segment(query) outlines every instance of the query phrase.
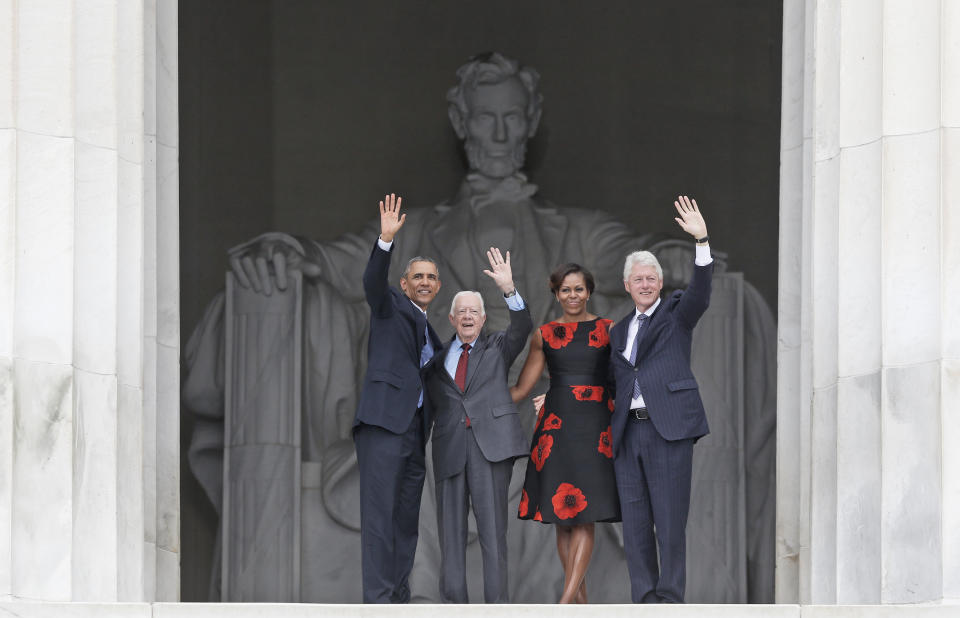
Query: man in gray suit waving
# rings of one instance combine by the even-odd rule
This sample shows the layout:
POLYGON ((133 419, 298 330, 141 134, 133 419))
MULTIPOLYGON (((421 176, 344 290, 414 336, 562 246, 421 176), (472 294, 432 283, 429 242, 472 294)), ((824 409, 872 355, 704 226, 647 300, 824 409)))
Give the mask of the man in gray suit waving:
POLYGON ((528 450, 521 424, 507 386, 508 370, 523 348, 532 327, 531 313, 514 287, 509 252, 503 257, 498 249, 491 248, 487 253, 491 268, 483 272, 494 280, 511 311, 508 329, 489 335, 481 333, 486 316, 481 294, 471 291, 463 291, 454 296, 449 318, 457 334, 443 347, 426 378, 426 387, 435 415, 432 443, 441 557, 440 593, 445 602, 468 603, 465 561, 468 507, 472 500, 482 551, 485 601, 489 603, 508 603, 507 553, 508 489, 515 458, 528 454, 528 450))

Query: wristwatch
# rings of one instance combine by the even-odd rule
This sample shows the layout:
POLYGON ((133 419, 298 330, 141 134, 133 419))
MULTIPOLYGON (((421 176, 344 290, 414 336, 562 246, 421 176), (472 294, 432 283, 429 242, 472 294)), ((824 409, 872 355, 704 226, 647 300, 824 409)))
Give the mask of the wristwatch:
POLYGON ((709 237, 708 235, 703 237, 695 240, 696 244, 704 244, 708 242, 709 241, 709 237))
POLYGON ((516 288, 513 288, 515 289, 508 293, 503 294, 504 298, 510 298, 516 295, 517 293, 516 288))

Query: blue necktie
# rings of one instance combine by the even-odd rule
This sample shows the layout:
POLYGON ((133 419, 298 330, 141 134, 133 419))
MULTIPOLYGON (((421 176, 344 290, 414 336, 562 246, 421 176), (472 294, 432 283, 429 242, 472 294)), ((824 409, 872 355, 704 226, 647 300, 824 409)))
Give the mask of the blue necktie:
MULTIPOLYGON (((424 343, 421 349, 420 358, 420 367, 423 367, 432 357, 434 353, 432 342, 429 336, 427 323, 424 318, 423 323, 424 327, 422 332, 424 336, 424 343)), ((418 407, 422 407, 424 395, 423 394, 422 383, 421 385, 421 390, 418 401, 418 407)))
MULTIPOLYGON (((638 345, 645 331, 644 326, 648 316, 642 313, 637 316, 638 322, 638 326, 635 338, 633 344, 630 358, 631 364, 636 365, 638 349, 638 345)), ((633 400, 639 397, 641 393, 638 379, 635 379, 633 390, 633 400)))

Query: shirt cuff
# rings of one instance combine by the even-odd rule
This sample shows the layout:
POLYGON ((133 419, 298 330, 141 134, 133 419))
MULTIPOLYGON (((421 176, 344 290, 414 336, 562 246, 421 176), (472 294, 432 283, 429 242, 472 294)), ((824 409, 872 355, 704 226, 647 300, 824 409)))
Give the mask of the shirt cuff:
POLYGON ((385 251, 389 252, 391 249, 393 242, 394 241, 386 242, 379 238, 378 235, 377 243, 380 248, 385 251))
POLYGON ((698 266, 706 266, 713 262, 708 243, 696 245, 695 264, 698 266))
POLYGON ((525 304, 518 290, 514 295, 508 298, 505 298, 505 301, 508 307, 511 311, 519 311, 525 309, 525 304))

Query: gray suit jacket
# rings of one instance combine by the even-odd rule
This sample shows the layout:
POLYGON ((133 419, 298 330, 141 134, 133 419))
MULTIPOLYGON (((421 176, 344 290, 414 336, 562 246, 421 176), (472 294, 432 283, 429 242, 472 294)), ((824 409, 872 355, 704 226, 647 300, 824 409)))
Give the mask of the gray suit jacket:
POLYGON ((434 415, 432 446, 435 479, 439 481, 457 474, 464 469, 467 433, 465 418, 469 416, 473 434, 482 453, 489 462, 496 462, 527 455, 529 446, 510 395, 507 382, 510 367, 523 348, 533 325, 528 306, 521 311, 510 311, 510 325, 506 330, 489 335, 481 334, 470 351, 465 390, 461 392, 445 369, 443 360, 455 338, 445 344, 433 362, 425 380, 434 415))

